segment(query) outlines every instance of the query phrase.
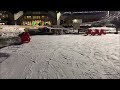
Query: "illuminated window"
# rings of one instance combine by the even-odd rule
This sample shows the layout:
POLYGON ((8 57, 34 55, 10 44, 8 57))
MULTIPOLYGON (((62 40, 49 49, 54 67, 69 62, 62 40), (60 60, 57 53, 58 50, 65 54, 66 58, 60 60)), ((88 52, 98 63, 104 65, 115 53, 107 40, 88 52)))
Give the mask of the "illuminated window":
POLYGON ((45 16, 42 16, 43 19, 45 16))
POLYGON ((23 25, 27 25, 27 22, 25 21, 23 21, 23 25))
POLYGON ((45 24, 46 25, 50 25, 51 24, 50 21, 46 21, 45 24))
POLYGON ((27 16, 27 19, 31 19, 31 16, 27 16))
POLYGON ((33 16, 33 19, 37 19, 37 16, 33 16))
POLYGON ((38 19, 38 16, 36 16, 36 19, 38 19))

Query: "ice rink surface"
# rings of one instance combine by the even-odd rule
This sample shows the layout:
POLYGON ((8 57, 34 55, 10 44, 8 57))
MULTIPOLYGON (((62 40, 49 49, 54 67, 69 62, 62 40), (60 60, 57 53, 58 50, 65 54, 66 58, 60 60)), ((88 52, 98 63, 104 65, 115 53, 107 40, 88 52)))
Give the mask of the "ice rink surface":
POLYGON ((106 34, 108 35, 97 36, 93 36, 73 35, 41 35, 31 36, 31 41, 30 43, 26 43, 22 45, 14 46, 10 46, 0 49, 0 78, 3 79, 120 79, 120 34, 106 34))

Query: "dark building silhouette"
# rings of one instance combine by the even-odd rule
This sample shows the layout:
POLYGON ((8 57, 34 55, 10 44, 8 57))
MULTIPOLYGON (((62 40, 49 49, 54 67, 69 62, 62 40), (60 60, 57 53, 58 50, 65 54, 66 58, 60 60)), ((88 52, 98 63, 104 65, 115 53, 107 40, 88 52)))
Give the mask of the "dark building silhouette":
POLYGON ((63 13, 60 19, 61 19, 61 24, 72 24, 73 23, 73 19, 82 19, 83 24, 85 22, 90 22, 97 21, 105 17, 106 15, 106 11, 96 12, 98 11, 94 12, 96 11, 79 11, 81 12, 78 11, 76 12, 63 12, 63 13))
POLYGON ((12 14, 8 11, 0 11, 0 24, 2 24, 13 25, 14 23, 14 15, 12 14))

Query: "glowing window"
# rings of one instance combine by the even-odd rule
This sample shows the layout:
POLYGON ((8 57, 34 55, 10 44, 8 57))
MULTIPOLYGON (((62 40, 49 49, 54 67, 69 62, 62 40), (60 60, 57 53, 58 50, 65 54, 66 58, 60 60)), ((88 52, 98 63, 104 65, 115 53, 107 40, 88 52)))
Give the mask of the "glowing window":
POLYGON ((43 19, 45 16, 42 16, 43 19))
POLYGON ((31 16, 27 16, 27 19, 31 19, 31 16))

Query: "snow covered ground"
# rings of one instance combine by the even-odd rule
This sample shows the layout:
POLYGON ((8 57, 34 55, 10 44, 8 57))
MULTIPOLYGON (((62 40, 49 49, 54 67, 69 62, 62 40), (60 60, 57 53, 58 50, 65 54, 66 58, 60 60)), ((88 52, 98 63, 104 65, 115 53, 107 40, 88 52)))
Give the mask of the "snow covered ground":
POLYGON ((31 37, 31 41, 32 42, 21 45, 15 46, 11 46, 0 49, 0 78, 3 79, 120 79, 120 34, 107 34, 109 35, 97 36, 93 36, 73 35, 41 35, 33 36, 31 37))
POLYGON ((5 38, 14 37, 18 37, 18 35, 26 31, 23 30, 26 28, 23 28, 15 26, 14 27, 12 26, 10 27, 4 27, 0 28, 0 38, 5 38))

